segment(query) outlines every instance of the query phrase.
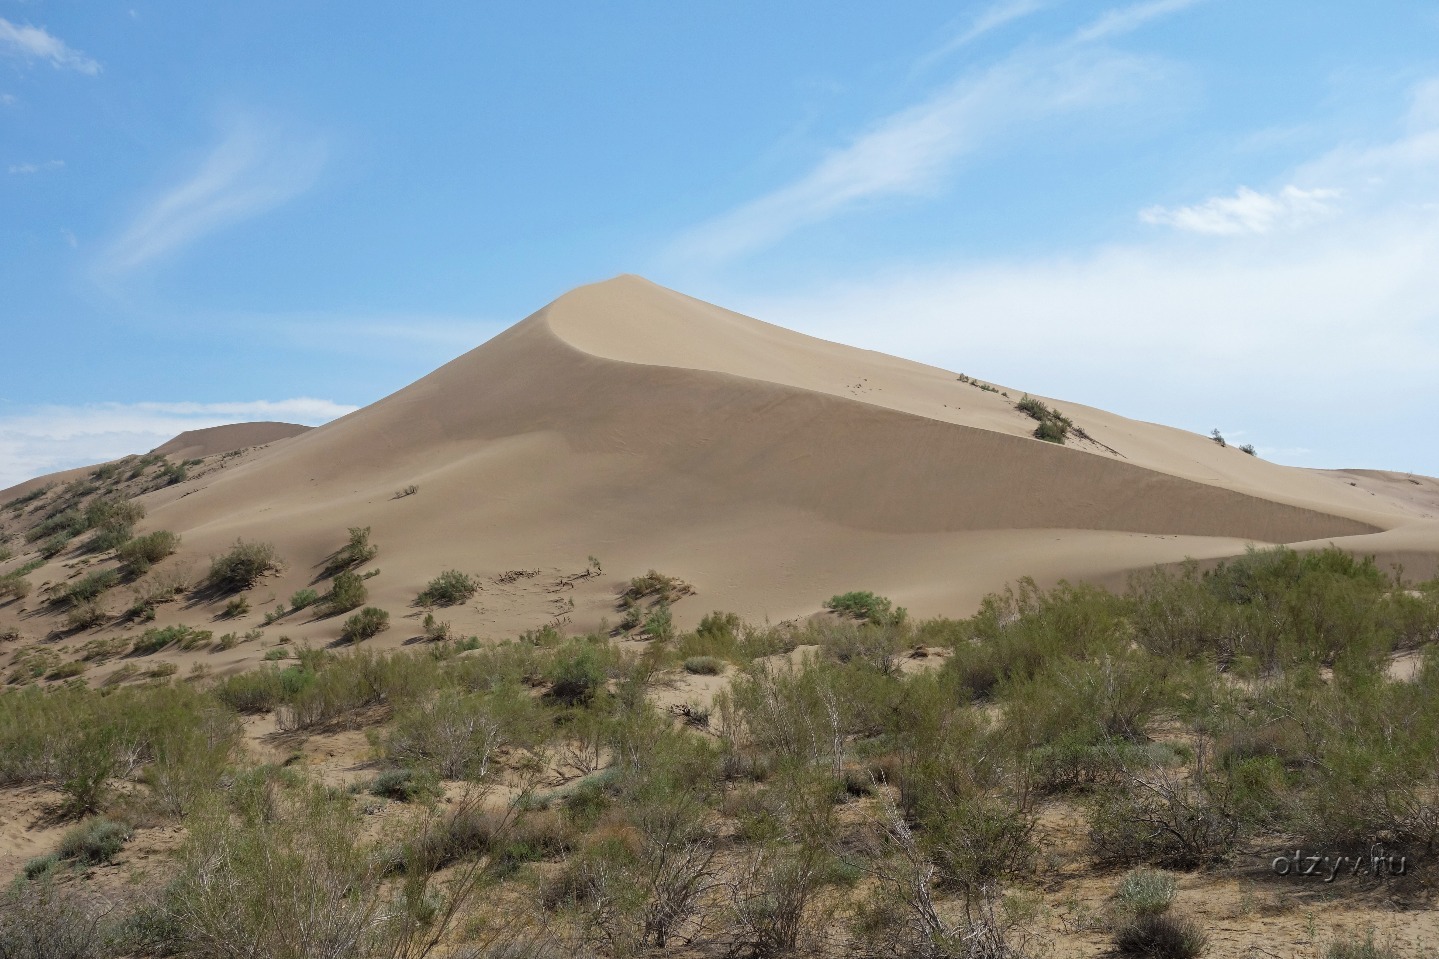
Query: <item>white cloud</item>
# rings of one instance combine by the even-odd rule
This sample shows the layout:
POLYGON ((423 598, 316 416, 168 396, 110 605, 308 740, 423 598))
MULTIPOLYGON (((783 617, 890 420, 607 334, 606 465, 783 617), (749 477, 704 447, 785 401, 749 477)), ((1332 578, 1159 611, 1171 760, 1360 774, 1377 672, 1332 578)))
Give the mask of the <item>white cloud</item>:
POLYGON ((1001 0, 980 13, 961 31, 937 49, 923 57, 915 66, 915 70, 922 70, 985 35, 1008 24, 1036 13, 1051 5, 1056 0, 1001 0))
POLYGON ((28 162, 8 165, 7 172, 12 175, 28 175, 43 172, 63 169, 66 161, 60 160, 51 160, 43 162, 28 162))
POLYGON ((1156 19, 1180 12, 1204 0, 1150 0, 1126 7, 1110 10, 1077 32, 1074 38, 1076 42, 1087 43, 1131 32, 1156 19))
POLYGON ((1157 69, 1151 61, 1127 56, 1049 50, 1037 55, 1017 55, 992 68, 956 82, 924 102, 887 117, 843 149, 833 151, 801 178, 683 234, 671 253, 679 259, 724 260, 768 246, 796 230, 867 203, 890 198, 922 195, 939 187, 962 157, 988 145, 1018 124, 1054 114, 1076 112, 1131 101, 1157 82, 1157 69))
POLYGON ((5 93, 0 93, 0 106, 8 106, 13 105, 19 101, 13 94, 5 93))
POLYGON ((314 398, 303 397, 285 400, 223 403, 106 403, 81 406, 46 406, 0 417, 0 490, 45 473, 101 462, 155 448, 183 431, 245 421, 276 420, 316 425, 353 411, 354 407, 314 398))
POLYGON ((1146 223, 1171 226, 1184 231, 1214 235, 1265 234, 1277 230, 1303 226, 1332 215, 1342 194, 1340 190, 1321 188, 1306 190, 1290 184, 1274 194, 1264 194, 1242 186, 1233 196, 1212 198, 1198 205, 1172 208, 1153 206, 1140 211, 1139 216, 1146 223))
POLYGON ((17 25, 4 18, 0 18, 0 50, 27 60, 43 60, 60 69, 71 69, 86 75, 95 76, 101 71, 101 65, 68 45, 42 28, 17 25))
POLYGON ((129 272, 178 251, 214 231, 265 212, 301 194, 315 182, 325 161, 325 146, 315 139, 285 138, 248 120, 233 124, 195 172, 150 202, 109 246, 100 263, 101 272, 111 274, 129 272))

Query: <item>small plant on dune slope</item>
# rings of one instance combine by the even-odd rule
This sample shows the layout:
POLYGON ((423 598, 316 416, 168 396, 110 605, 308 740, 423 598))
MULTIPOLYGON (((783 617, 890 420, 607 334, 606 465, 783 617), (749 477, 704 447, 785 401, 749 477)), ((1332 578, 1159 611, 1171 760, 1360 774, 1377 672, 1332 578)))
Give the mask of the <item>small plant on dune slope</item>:
POLYGON ((343 571, 351 570, 373 559, 378 554, 378 547, 370 543, 371 527, 349 527, 349 542, 328 558, 322 575, 331 576, 343 571))
POLYGON ((346 620, 342 627, 341 638, 352 644, 368 639, 389 628, 389 614, 385 610, 375 607, 367 607, 346 620))
POLYGON ((331 614, 345 612, 362 606, 369 595, 360 575, 347 570, 337 575, 332 582, 331 591, 322 599, 325 610, 331 614))
POLYGON ((117 548, 116 554, 127 577, 137 577, 144 574, 150 567, 176 552, 180 543, 180 536, 168 530, 157 530, 150 533, 132 538, 117 548))
POLYGON ((1038 439, 1062 445, 1073 425, 1071 420, 1056 410, 1046 406, 1043 402, 1026 395, 1015 405, 1018 409, 1037 421, 1038 425, 1033 434, 1038 439))
POLYGON ((456 570, 446 570, 429 582, 424 590, 419 593, 416 601, 418 605, 450 606, 465 602, 478 590, 478 583, 473 577, 456 570))
POLYGON ((823 604, 824 608, 842 615, 881 625, 902 622, 907 616, 906 610, 902 607, 895 609, 891 600, 869 591, 852 591, 847 593, 833 596, 823 604))
POLYGON ((212 560, 206 580, 208 586, 222 592, 234 592, 249 588, 265 575, 280 569, 274 545, 266 542, 246 542, 238 539, 236 544, 226 553, 212 560))

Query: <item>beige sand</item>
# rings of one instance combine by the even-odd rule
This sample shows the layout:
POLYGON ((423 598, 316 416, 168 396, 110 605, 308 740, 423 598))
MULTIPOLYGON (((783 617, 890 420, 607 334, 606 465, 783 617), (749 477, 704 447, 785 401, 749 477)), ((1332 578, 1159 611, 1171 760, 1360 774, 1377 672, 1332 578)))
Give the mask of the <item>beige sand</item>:
MULTIPOLYGON (((462 632, 498 638, 552 621, 579 630, 615 618, 614 595, 620 581, 653 567, 693 583, 698 592, 675 609, 682 626, 715 608, 771 622, 811 614, 834 592, 871 588, 920 615, 968 615, 982 596, 1021 576, 1119 583, 1133 569, 1157 563, 1235 556, 1251 543, 1350 546, 1427 578, 1439 568, 1439 480, 1382 473, 1313 471, 1279 466, 1186 432, 1047 398, 1093 438, 1061 447, 1031 438, 1034 422, 1014 408, 1021 392, 987 392, 944 370, 798 335, 626 276, 571 292, 480 347, 393 395, 325 426, 201 466, 185 483, 147 494, 145 529, 167 528, 184 535, 183 552, 169 564, 197 569, 240 537, 274 541, 287 569, 250 592, 253 612, 237 621, 213 621, 219 603, 163 606, 159 623, 182 621, 241 634, 295 590, 313 584, 326 556, 344 542, 347 526, 372 526, 380 575, 368 581, 370 602, 390 610, 395 626, 373 642, 392 647, 419 634, 415 593, 446 567, 475 573, 486 585, 468 605, 440 613, 462 632), (594 555, 604 574, 564 583, 594 555), (493 577, 518 568, 542 573, 508 584, 493 577)), ((339 622, 296 613, 228 652, 188 657, 218 672, 255 662, 280 635, 324 644, 338 636, 339 622)), ((164 447, 192 457, 253 436, 246 426, 184 434, 164 447)), ((57 625, 32 596, 29 610, 0 606, 0 630, 14 625, 33 642, 57 625)), ((88 561, 64 554, 31 576, 36 585, 78 574, 88 561)), ((114 625, 72 639, 78 642, 122 628, 114 625)))

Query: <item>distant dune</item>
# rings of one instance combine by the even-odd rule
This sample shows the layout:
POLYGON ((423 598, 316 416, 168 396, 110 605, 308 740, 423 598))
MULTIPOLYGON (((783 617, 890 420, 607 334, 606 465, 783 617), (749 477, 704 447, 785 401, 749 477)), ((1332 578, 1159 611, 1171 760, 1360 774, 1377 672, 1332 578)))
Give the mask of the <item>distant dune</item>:
POLYGON ((282 422, 258 421, 217 426, 208 428, 185 431, 150 452, 156 454, 180 459, 199 458, 265 444, 302 434, 313 427, 282 422))
MULTIPOLYGON (((382 574, 368 581, 370 602, 390 610, 396 626, 373 642, 391 646, 417 634, 421 612, 411 604, 427 580, 448 567, 474 573, 485 585, 468 605, 443 611, 458 631, 500 637, 550 622, 575 630, 618 618, 614 595, 621 581, 653 568, 687 581, 697 593, 675 607, 682 625, 715 608, 773 621, 811 614, 833 593, 862 588, 882 593, 919 615, 968 615, 982 596, 1022 576, 1121 583, 1129 571, 1157 563, 1234 556, 1251 544, 1339 545, 1405 565, 1412 575, 1433 575, 1439 555, 1439 480, 1382 473, 1313 471, 1275 465, 1198 435, 1040 396, 1083 430, 1062 446, 1034 439, 1035 421, 1016 408, 1022 389, 963 381, 957 373, 803 336, 695 300, 630 275, 572 291, 488 342, 391 396, 320 428, 253 423, 185 433, 156 450, 180 458, 211 458, 184 482, 143 494, 145 529, 169 528, 185 538, 178 563, 198 567, 239 538, 273 541, 287 568, 252 591, 255 616, 316 581, 325 557, 344 542, 347 527, 371 527, 382 574), (214 454, 283 438, 287 441, 220 462, 214 454), (593 555, 604 574, 576 579, 593 555)), ((293 613, 270 630, 325 643, 338 635, 338 622, 293 613)), ((164 606, 160 621, 201 621, 215 611, 197 600, 191 607, 164 606)), ((242 646, 206 661, 231 666, 258 658, 259 649, 242 646)), ((70 575, 64 554, 33 575, 37 583, 70 575)), ((17 617, 11 606, 0 619, 40 633, 41 617, 17 617)))

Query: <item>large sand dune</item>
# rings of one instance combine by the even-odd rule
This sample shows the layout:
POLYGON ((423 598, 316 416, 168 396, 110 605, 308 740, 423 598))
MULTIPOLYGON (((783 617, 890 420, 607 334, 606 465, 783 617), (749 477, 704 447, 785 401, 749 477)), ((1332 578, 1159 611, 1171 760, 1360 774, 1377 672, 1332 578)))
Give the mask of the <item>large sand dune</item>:
MULTIPOLYGON (((372 603, 389 609, 399 625, 376 642, 394 644, 414 634, 412 601, 427 579, 449 567, 477 573, 487 584, 469 606, 446 613, 458 630, 500 636, 554 619, 584 628, 613 613, 615 584, 652 567, 693 583, 698 593, 676 608, 681 623, 717 608, 774 620, 809 614, 834 592, 870 588, 921 614, 968 614, 981 596, 1023 575, 1119 582, 1129 570, 1157 563, 1235 555, 1249 544, 1338 544, 1404 563, 1412 575, 1433 575, 1439 548, 1439 481, 1381 473, 1309 471, 1275 465, 1193 434, 1049 399, 1090 436, 1059 446, 1032 438, 1035 422, 1014 407, 1022 392, 1002 385, 989 392, 944 370, 801 336, 627 276, 573 291, 486 343, 410 386, 342 419, 203 470, 186 483, 148 494, 146 528, 171 528, 185 537, 179 562, 199 565, 239 537, 274 541, 288 569, 253 592, 259 610, 314 580, 325 556, 343 542, 347 526, 371 526, 382 574, 369 581, 372 603), (605 574, 558 587, 558 576, 583 570, 590 555, 601 558, 605 574), (500 584, 491 577, 507 570, 541 570, 540 575, 500 584)), ((331 639, 337 621, 308 621, 297 614, 274 627, 296 638, 331 639)), ((212 611, 194 604, 161 615, 190 622, 212 611)), ((61 578, 63 555, 35 578, 61 578)), ((20 628, 39 632, 42 618, 26 613, 20 628)), ((234 662, 258 653, 238 646, 234 662)))

